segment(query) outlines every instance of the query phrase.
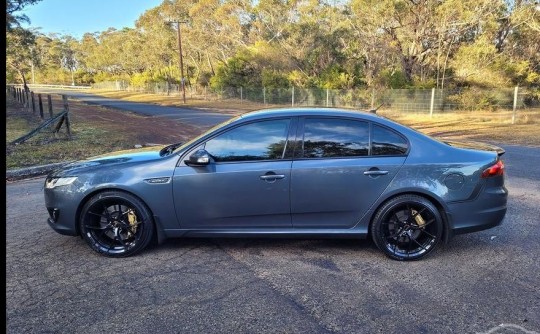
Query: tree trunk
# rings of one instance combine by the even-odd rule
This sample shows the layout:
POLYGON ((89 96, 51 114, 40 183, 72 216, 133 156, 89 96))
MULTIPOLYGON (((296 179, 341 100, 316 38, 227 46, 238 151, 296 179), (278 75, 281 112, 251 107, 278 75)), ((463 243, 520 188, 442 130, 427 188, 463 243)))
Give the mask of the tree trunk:
POLYGON ((18 70, 19 74, 20 75, 23 82, 23 87, 26 92, 30 91, 29 87, 27 85, 26 79, 24 75, 24 72, 22 70, 18 70))
POLYGON ((209 56, 208 52, 206 52, 207 60, 210 67, 212 76, 216 75, 215 74, 214 68, 209 56))
POLYGON ((402 65, 405 77, 408 83, 411 83, 412 81, 412 76, 414 65, 414 61, 412 57, 410 56, 402 56, 402 65))

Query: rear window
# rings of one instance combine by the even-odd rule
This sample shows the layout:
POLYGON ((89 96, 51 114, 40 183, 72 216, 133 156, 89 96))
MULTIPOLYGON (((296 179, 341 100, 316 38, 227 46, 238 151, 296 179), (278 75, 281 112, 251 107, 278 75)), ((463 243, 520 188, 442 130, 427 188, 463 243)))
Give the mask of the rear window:
POLYGON ((395 132, 391 130, 384 127, 373 124, 372 131, 372 155, 380 156, 397 155, 405 155, 408 149, 408 144, 406 140, 402 136, 395 132))

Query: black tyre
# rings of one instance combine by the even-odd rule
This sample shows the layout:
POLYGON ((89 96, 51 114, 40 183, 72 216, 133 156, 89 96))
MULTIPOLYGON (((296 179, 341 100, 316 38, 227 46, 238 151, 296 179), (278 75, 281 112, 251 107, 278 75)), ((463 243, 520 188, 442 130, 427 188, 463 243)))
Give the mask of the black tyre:
POLYGON ((423 197, 415 195, 409 194, 396 197, 388 201, 381 206, 376 213, 373 219, 371 227, 371 237, 378 248, 391 258, 398 260, 416 260, 426 256, 434 250, 439 244, 441 240, 443 231, 443 222, 439 211, 430 201, 423 197))
POLYGON ((116 191, 104 191, 92 197, 85 204, 82 209, 79 221, 80 233, 93 250, 103 255, 111 257, 125 257, 133 255, 145 249, 150 242, 154 233, 152 216, 149 209, 141 200, 134 196, 127 193, 116 191))

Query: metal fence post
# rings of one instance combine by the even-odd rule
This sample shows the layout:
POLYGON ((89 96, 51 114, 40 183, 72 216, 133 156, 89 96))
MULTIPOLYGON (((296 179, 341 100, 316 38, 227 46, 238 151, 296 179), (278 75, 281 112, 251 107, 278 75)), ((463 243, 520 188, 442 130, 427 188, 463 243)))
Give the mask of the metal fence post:
POLYGON ((266 107, 266 89, 267 88, 263 87, 263 103, 266 107))
POLYGON ((242 104, 243 98, 243 87, 240 87, 240 98, 242 104))
POLYGON ((294 101, 295 103, 294 98, 294 85, 292 88, 292 101, 291 101, 293 108, 294 106, 294 101))
POLYGON ((329 89, 326 89, 326 107, 330 106, 329 105, 329 89))
POLYGON ((512 124, 515 124, 516 111, 517 107, 518 88, 518 86, 517 85, 514 90, 513 108, 512 120, 512 124))
POLYGON ((434 105, 435 93, 435 88, 432 88, 431 96, 430 111, 430 118, 432 118, 433 114, 434 105))

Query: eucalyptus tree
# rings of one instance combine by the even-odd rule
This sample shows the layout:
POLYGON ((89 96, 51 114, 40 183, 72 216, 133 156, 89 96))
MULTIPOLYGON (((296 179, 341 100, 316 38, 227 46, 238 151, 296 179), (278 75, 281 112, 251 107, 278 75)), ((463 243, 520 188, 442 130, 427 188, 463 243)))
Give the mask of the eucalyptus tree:
POLYGON ((6 30, 9 31, 15 28, 20 28, 22 22, 30 23, 30 19, 24 14, 19 13, 27 6, 35 4, 41 0, 6 0, 6 30))
MULTIPOLYGON (((407 82, 412 83, 425 81, 431 78, 436 78, 436 85, 443 81, 448 61, 462 44, 472 42, 480 35, 494 22, 503 5, 503 0, 472 0, 468 1, 452 0, 439 1, 425 0, 412 1, 400 0, 352 0, 350 20, 357 37, 369 45, 373 40, 388 55, 395 57, 400 62, 385 65, 400 68, 407 82)), ((372 52, 377 50, 372 47, 367 50, 372 52)))
POLYGON ((180 72, 177 67, 178 62, 177 35, 174 29, 173 15, 162 5, 146 11, 136 22, 136 27, 140 33, 142 39, 140 46, 140 60, 146 74, 151 77, 153 76, 162 77, 170 84, 175 78, 180 79, 180 72))
POLYGON ((253 18, 253 4, 247 0, 228 0, 224 1, 214 0, 200 0, 189 7, 186 18, 186 51, 189 60, 196 69, 196 76, 205 73, 215 75, 217 65, 226 66, 228 60, 238 52, 254 44, 258 40, 252 36, 253 18))
POLYGON ((26 75, 31 69, 32 60, 35 56, 33 49, 35 45, 35 34, 31 31, 18 27, 9 29, 11 30, 6 33, 6 63, 7 65, 6 69, 8 78, 14 76, 9 71, 13 71, 20 79, 25 88, 27 88, 27 84, 26 75))

